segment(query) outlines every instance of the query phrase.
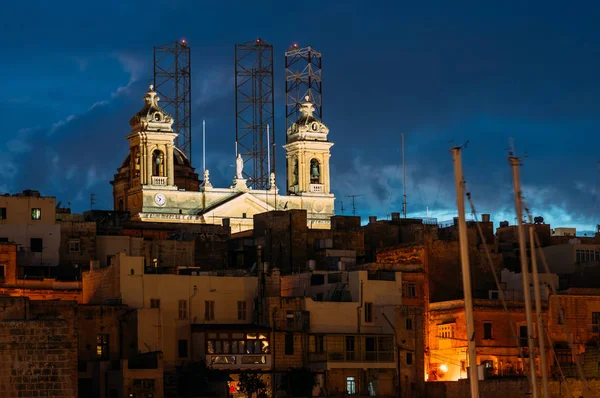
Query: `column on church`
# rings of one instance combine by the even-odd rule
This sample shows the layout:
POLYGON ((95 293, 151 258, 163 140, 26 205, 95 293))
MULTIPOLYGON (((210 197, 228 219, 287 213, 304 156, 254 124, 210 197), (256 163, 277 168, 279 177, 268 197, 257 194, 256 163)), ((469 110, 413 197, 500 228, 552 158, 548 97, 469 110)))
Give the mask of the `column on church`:
POLYGON ((323 159, 322 163, 323 165, 321 173, 322 173, 322 180, 324 187, 324 192, 326 193, 330 193, 330 172, 329 168, 330 158, 330 154, 326 153, 323 155, 323 159))
POLYGON ((139 178, 140 180, 140 184, 143 185, 147 184, 146 179, 146 166, 145 162, 146 156, 146 148, 144 143, 141 139, 138 144, 138 149, 140 157, 140 173, 139 178))
POLYGON ((167 185, 172 186, 170 185, 174 185, 174 171, 173 150, 173 145, 167 143, 166 148, 166 162, 165 166, 167 169, 167 185))
POLYGON ((146 150, 146 174, 147 184, 150 185, 152 184, 152 152, 150 149, 150 144, 146 144, 145 146, 146 150))

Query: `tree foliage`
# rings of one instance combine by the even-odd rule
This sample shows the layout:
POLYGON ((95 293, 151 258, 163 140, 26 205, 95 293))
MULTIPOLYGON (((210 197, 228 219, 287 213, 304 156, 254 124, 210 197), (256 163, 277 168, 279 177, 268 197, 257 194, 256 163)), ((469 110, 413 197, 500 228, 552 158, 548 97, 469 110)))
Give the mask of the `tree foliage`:
POLYGON ((254 394, 258 393, 266 388, 266 384, 262 379, 262 375, 257 373, 243 373, 239 375, 239 384, 238 384, 240 391, 247 394, 249 398, 252 398, 254 394))

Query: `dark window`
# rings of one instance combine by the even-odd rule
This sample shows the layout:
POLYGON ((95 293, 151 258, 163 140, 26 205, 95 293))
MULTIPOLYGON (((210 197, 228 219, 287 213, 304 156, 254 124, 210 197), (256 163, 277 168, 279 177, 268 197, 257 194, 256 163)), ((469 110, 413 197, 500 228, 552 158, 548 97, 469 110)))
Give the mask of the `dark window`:
POLYGON ((108 359, 109 355, 109 335, 107 334, 101 334, 97 335, 97 356, 101 359, 108 359))
POLYGON ((315 338, 315 352, 318 353, 324 353, 325 351, 325 343, 324 336, 322 335, 316 335, 315 338))
POLYGON ((323 274, 315 274, 311 275, 311 284, 312 286, 316 286, 325 284, 325 275, 323 274))
POLYGON ((403 296, 412 298, 416 297, 416 285, 413 283, 406 283, 404 284, 403 285, 403 296))
POLYGON ((491 294, 491 299, 496 300, 500 299, 499 298, 499 292, 497 291, 492 291, 491 294))
POLYGON ((160 308, 160 299, 150 299, 150 307, 153 308, 160 308))
POLYGON ((181 339, 183 340, 178 340, 178 354, 179 358, 187 358, 188 356, 188 340, 186 339, 181 339))
POLYGON ((32 252, 42 252, 43 250, 43 242, 42 238, 31 238, 30 243, 30 248, 32 252))
POLYGON ((186 320, 188 317, 187 304, 187 300, 179 300, 178 303, 178 318, 181 320, 186 320))
POLYGON ((592 332, 594 333, 598 333, 600 328, 600 312, 593 312, 592 315, 592 332))
POLYGON ((0 237, 0 243, 8 243, 9 241, 10 240, 6 237, 0 237))
MULTIPOLYGON (((237 302, 238 320, 242 320, 245 321, 247 316, 247 305, 246 301, 239 301, 237 302)), ((214 308, 213 311, 214 313, 214 308)))
POLYGON ((373 307, 372 303, 368 302, 366 303, 365 304, 365 311, 364 315, 365 321, 366 323, 370 323, 373 322, 372 315, 372 307, 373 307))
POLYGON ((366 337, 365 340, 365 345, 366 351, 376 351, 376 341, 374 337, 366 337))
POLYGON ((408 365, 412 365, 413 363, 413 354, 411 352, 407 352, 406 355, 406 364, 408 365))
POLYGON ((42 215, 41 212, 41 208, 32 208, 31 213, 31 219, 34 220, 41 220, 42 215))
POLYGON ((482 337, 486 340, 490 340, 493 338, 492 335, 492 323, 488 322, 484 322, 484 337, 482 337))
POLYGON ((0 265, 0 278, 5 278, 5 265, 0 265))
POLYGON ((294 353, 294 337, 293 333, 286 333, 285 338, 285 355, 293 355, 294 353))
POLYGON ((353 361, 355 358, 355 340, 354 336, 346 336, 345 340, 346 352, 346 360, 353 361))
POLYGON ((3 208, 0 208, 0 220, 6 220, 7 216, 7 209, 5 207, 1 207, 3 208))
POLYGON ((521 346, 526 347, 528 344, 528 337, 527 326, 525 325, 523 325, 519 327, 519 332, 520 342, 521 346))
POLYGON ((412 330, 413 325, 412 324, 412 320, 411 318, 407 318, 406 321, 406 330, 412 330))
POLYGON ((205 301, 205 321, 211 321, 215 319, 214 310, 215 306, 215 302, 213 301, 205 301))

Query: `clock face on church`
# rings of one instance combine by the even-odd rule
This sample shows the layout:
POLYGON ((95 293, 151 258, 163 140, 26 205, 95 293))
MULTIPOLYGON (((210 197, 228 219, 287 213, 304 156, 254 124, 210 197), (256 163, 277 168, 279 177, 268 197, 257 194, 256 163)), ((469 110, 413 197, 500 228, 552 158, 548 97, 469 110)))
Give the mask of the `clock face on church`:
POLYGON ((154 196, 155 203, 159 206, 164 206, 166 203, 166 198, 164 194, 160 193, 159 193, 154 196))

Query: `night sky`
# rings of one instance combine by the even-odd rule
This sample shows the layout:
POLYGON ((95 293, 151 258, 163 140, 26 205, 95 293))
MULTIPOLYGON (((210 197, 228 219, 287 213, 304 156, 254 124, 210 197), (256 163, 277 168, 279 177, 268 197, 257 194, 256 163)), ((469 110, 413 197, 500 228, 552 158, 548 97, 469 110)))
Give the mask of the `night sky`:
POLYGON ((456 212, 450 147, 470 141, 463 158, 465 177, 479 213, 491 213, 493 221, 515 220, 508 154, 509 140, 513 136, 518 155, 523 155, 522 179, 525 198, 534 215, 542 215, 553 227, 571 226, 590 231, 600 222, 599 183, 600 113, 598 109, 600 90, 600 31, 597 27, 598 2, 519 1, 277 1, 159 1, 102 1, 11 2, 4 6, 0 23, 3 50, 0 65, 2 122, 0 149, 0 193, 36 189, 79 212, 90 209, 90 193, 97 194, 96 208, 112 209, 112 189, 109 182, 128 152, 129 118, 140 108, 153 72, 153 47, 186 38, 192 49, 194 164, 201 172, 201 122, 207 121, 207 163, 214 186, 228 186, 234 173, 235 113, 233 46, 260 37, 274 45, 276 60, 276 131, 278 147, 278 186, 284 188, 284 78, 283 55, 291 44, 310 45, 323 53, 324 120, 333 141, 331 175, 337 213, 351 213, 350 195, 356 194, 357 214, 383 218, 402 208, 401 132, 406 138, 408 216, 424 217, 427 207, 431 216, 448 221, 456 212))

